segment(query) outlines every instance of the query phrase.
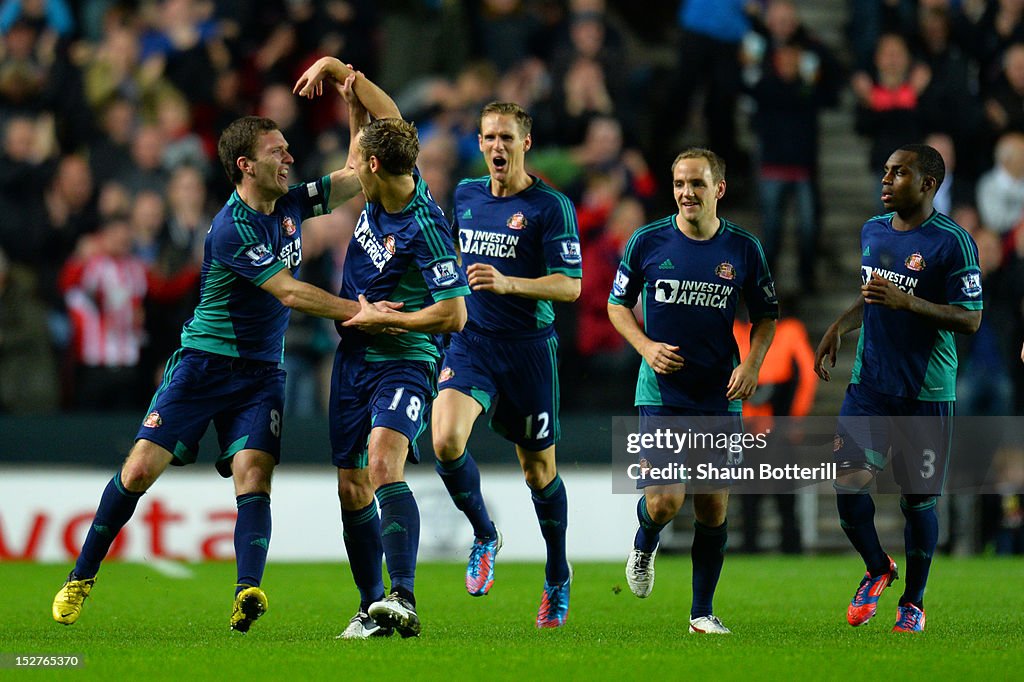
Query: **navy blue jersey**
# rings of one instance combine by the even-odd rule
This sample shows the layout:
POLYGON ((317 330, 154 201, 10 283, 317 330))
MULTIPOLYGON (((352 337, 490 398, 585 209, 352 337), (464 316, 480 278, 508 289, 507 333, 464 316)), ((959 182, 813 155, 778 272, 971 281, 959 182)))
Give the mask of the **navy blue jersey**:
POLYGON ((214 218, 205 240, 200 287, 200 302, 182 330, 182 346, 227 356, 275 362, 283 360, 284 338, 290 311, 273 296, 258 287, 286 267, 295 273, 301 261, 301 220, 329 212, 330 176, 325 176, 317 180, 292 186, 287 193, 276 201, 274 211, 268 215, 255 211, 235 192, 214 218))
MULTIPOLYGON (((862 263, 862 282, 867 282, 874 273, 893 282, 903 291, 930 302, 960 306, 970 310, 982 310, 982 289, 977 247, 969 234, 944 214, 935 211, 923 224, 913 230, 899 231, 892 227, 892 213, 874 217, 864 224, 861 235, 862 263)), ((910 311, 894 310, 875 304, 865 304, 861 331, 850 383, 861 383, 880 393, 925 401, 954 401, 957 361, 953 332, 941 330, 910 311)))
MULTIPOLYGON (((443 213, 431 196, 426 184, 416 171, 414 197, 399 213, 389 214, 377 203, 367 203, 360 216, 346 256, 340 297, 355 300, 362 293, 371 302, 387 300, 404 303, 402 312, 415 312, 436 302, 470 293, 463 270, 458 264, 450 229, 443 213)), ((338 329, 347 348, 364 348, 366 361, 381 361, 398 359, 436 362, 439 353, 434 335, 421 332, 410 332, 399 335, 371 335, 339 325, 338 329)))
POLYGON ((660 405, 706 410, 741 412, 741 402, 726 400, 727 382, 740 359, 732 328, 741 291, 752 320, 778 317, 778 306, 773 281, 760 244, 752 234, 723 219, 720 228, 711 239, 700 241, 687 237, 676 225, 676 216, 672 215, 638 229, 629 240, 613 284, 610 302, 632 308, 640 297, 642 305, 644 332, 652 340, 677 346, 685 364, 679 371, 666 375, 656 374, 646 362, 641 362, 635 400, 636 405, 660 405))
MULTIPOLYGON (((561 273, 574 278, 582 278, 582 264, 575 208, 567 197, 536 178, 528 188, 512 196, 496 197, 491 193, 489 176, 462 181, 456 188, 454 199, 454 228, 458 234, 463 266, 480 263, 490 264, 505 276, 535 279, 553 273, 561 273)), ((467 328, 486 333, 500 333, 506 338, 519 332, 531 332, 553 325, 554 314, 551 302, 476 290, 467 301, 467 328)))

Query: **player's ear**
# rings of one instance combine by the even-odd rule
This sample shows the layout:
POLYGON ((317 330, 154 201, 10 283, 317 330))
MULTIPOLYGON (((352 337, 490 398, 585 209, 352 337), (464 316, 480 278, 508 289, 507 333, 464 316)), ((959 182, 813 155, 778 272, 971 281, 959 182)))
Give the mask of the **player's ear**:
POLYGON ((532 146, 532 135, 528 132, 524 139, 524 152, 528 151, 532 146))
POLYGON ((236 166, 241 170, 243 174, 249 174, 252 166, 252 162, 245 156, 241 156, 236 159, 236 166))
POLYGON ((718 184, 716 190, 716 199, 721 200, 725 194, 726 188, 726 182, 723 178, 718 184))
POLYGON ((926 194, 936 188, 936 180, 934 177, 925 175, 922 179, 922 192, 926 194))

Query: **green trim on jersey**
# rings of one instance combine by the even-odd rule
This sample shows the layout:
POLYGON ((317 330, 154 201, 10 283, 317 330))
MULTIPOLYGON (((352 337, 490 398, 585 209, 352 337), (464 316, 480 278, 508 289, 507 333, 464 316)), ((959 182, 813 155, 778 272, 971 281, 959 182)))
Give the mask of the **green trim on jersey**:
POLYGON ((571 278, 578 279, 582 279, 582 268, 574 268, 558 267, 550 268, 547 268, 547 274, 557 274, 555 273, 563 274, 571 278))
POLYGON ((979 267, 978 261, 974 256, 974 251, 970 247, 971 237, 964 229, 943 215, 936 212, 926 223, 933 221, 936 227, 948 233, 954 235, 960 247, 964 262, 967 267, 979 267))
POLYGON ((193 320, 182 329, 182 346, 231 357, 240 357, 237 349, 233 344, 225 342, 224 338, 235 338, 234 330, 228 306, 234 282, 240 279, 238 275, 217 261, 212 261, 203 288, 203 297, 195 310, 193 320))
POLYGON ((621 260, 628 265, 632 259, 632 252, 639 238, 647 233, 664 228, 677 229, 674 224, 674 220, 675 214, 658 220, 653 223, 650 223, 637 229, 628 241, 621 260))
POLYGON ((286 269, 287 265, 284 261, 278 260, 271 265, 258 277, 252 280, 252 283, 258 287, 282 270, 286 269))
MULTIPOLYGON (((575 210, 569 199, 563 194, 545 185, 539 181, 534 183, 531 187, 536 187, 539 192, 555 197, 560 206, 563 219, 563 225, 568 227, 576 224, 575 218, 575 210)), ((578 238, 578 230, 574 232, 570 229, 555 238, 557 239, 570 238, 578 238)))
POLYGON ((957 368, 957 356, 953 332, 946 330, 938 330, 938 339, 932 350, 917 400, 928 402, 939 402, 956 401, 955 390, 957 368))
POLYGON ((536 300, 535 316, 538 330, 548 327, 554 323, 555 315, 553 305, 551 301, 547 300, 536 300))
POLYGON ((862 366, 864 342, 864 327, 862 322, 859 331, 858 344, 856 350, 855 357, 851 373, 851 384, 860 384, 860 374, 862 366))
MULTIPOLYGON (((659 406, 663 404, 660 388, 656 375, 645 359, 641 356, 641 364, 639 370, 634 402, 634 406, 647 405, 655 405, 659 406)), ((646 298, 642 292, 640 297, 642 314, 644 321, 644 332, 647 333, 646 324, 647 317, 646 304, 646 298)))
POLYGON ((727 231, 746 238, 754 244, 760 257, 764 271, 769 274, 758 283, 760 286, 763 282, 771 279, 770 273, 764 251, 760 242, 755 235, 744 229, 724 219, 721 219, 722 227, 727 231))
MULTIPOLYGON (((422 332, 407 332, 409 333, 393 336, 381 335, 374 343, 366 348, 365 359, 370 362, 408 359, 436 362, 438 355, 430 334, 422 332)), ((395 286, 388 298, 393 301, 404 303, 401 311, 412 313, 423 309, 427 293, 424 287, 421 273, 415 264, 411 264, 395 286)))
POLYGON ((865 448, 865 458, 868 464, 881 471, 886 468, 886 458, 885 454, 869 448, 865 448))
POLYGON ((556 444, 561 438, 561 434, 559 414, 560 406, 560 387, 558 369, 558 342, 556 337, 552 337, 547 340, 547 347, 549 354, 549 360, 551 365, 552 387, 552 396, 553 414, 551 417, 552 421, 553 439, 556 444))

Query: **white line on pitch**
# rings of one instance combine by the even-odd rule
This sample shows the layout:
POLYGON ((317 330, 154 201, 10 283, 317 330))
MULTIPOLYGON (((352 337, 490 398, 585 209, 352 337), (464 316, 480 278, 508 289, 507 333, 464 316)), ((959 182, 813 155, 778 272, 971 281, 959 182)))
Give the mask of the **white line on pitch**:
POLYGON ((194 573, 185 564, 165 559, 151 559, 146 563, 159 573, 168 578, 187 579, 194 577, 194 573))

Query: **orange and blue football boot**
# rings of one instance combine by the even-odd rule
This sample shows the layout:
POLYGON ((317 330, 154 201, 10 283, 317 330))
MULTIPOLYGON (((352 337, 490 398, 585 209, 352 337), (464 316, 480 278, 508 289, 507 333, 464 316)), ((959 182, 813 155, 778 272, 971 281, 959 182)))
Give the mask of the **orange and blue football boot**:
POLYGON ((847 611, 847 618, 849 625, 858 626, 868 622, 876 613, 878 600, 883 591, 898 579, 898 572, 896 563, 889 556, 889 571, 873 578, 870 573, 866 573, 852 599, 847 611))
POLYGON ((562 584, 552 585, 545 581, 542 597, 535 624, 537 628, 556 628, 562 626, 566 623, 569 611, 570 588, 573 577, 573 569, 570 563, 569 568, 569 576, 562 584))
POLYGON ((465 584, 468 593, 473 596, 482 596, 488 593, 494 583, 494 568, 496 557, 502 546, 504 540, 499 530, 495 527, 495 539, 488 541, 475 539, 471 550, 465 576, 465 584))
POLYGON ((897 612, 897 619, 895 624, 892 629, 892 632, 924 632, 926 616, 925 611, 912 604, 908 603, 898 606, 897 612))

